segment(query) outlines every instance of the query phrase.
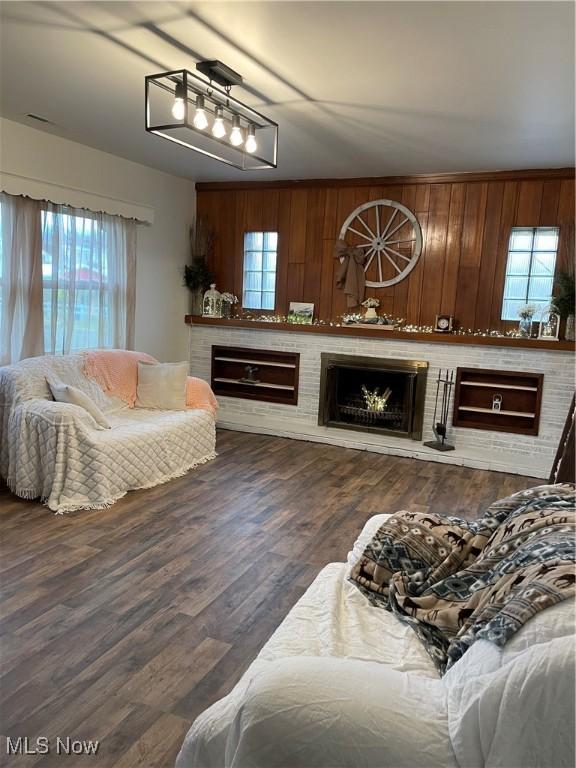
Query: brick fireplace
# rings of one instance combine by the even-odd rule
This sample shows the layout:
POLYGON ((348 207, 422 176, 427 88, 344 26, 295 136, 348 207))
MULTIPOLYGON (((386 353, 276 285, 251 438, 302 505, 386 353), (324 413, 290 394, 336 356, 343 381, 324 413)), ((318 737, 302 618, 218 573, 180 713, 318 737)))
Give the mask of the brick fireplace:
POLYGON ((322 426, 366 432, 389 434, 399 437, 421 440, 422 432, 428 363, 423 361, 390 359, 322 353, 318 424, 322 426), (384 407, 380 410, 372 408, 366 403, 366 392, 390 393, 384 407))
POLYGON ((539 342, 503 339, 470 340, 438 334, 397 334, 380 332, 378 338, 347 335, 350 329, 276 327, 271 323, 247 323, 233 327, 230 320, 208 321, 201 318, 190 327, 190 357, 192 373, 210 381, 214 346, 226 346, 286 354, 299 354, 298 405, 219 396, 218 424, 223 428, 258 432, 389 454, 545 478, 549 475, 571 401, 574 387, 574 355, 566 342, 549 343, 547 348, 539 342), (432 441, 437 376, 440 370, 460 367, 517 371, 545 374, 538 436, 452 426, 452 401, 449 410, 449 437, 456 450, 441 454, 416 439, 408 439, 397 431, 362 431, 355 427, 337 428, 318 424, 322 359, 322 354, 353 356, 397 362, 428 361, 421 440, 432 441))

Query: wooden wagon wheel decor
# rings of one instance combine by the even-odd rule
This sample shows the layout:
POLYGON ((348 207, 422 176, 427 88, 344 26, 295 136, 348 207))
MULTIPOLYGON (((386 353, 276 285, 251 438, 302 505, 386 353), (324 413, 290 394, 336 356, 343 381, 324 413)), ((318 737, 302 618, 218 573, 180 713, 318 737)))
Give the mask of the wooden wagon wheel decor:
POLYGON ((362 249, 367 249, 364 267, 367 287, 381 288, 399 283, 414 269, 420 256, 422 248, 422 234, 420 226, 414 214, 407 208, 398 202, 387 199, 382 199, 365 203, 354 210, 347 218, 341 228, 339 238, 362 249))

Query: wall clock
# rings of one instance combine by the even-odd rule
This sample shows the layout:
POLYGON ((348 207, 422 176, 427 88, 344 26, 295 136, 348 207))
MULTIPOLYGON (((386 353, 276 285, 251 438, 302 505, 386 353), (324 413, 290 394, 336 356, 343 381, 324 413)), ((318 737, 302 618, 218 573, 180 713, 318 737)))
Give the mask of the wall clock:
POLYGON ((341 228, 339 238, 349 244, 366 250, 366 260, 364 266, 367 287, 384 287, 393 285, 403 280, 416 266, 422 250, 422 234, 420 226, 414 214, 403 205, 393 200, 383 199, 362 204, 347 217, 341 228))

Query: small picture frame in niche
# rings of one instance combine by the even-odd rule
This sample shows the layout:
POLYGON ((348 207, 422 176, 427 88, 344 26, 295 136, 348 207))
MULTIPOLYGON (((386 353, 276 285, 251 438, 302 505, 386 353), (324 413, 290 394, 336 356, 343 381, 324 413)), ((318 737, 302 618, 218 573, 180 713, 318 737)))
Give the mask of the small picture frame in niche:
POLYGON ((440 332, 447 333, 453 331, 453 317, 449 315, 441 314, 436 315, 434 330, 436 332, 440 332))
POLYGON ((287 318, 287 322, 295 324, 312 324, 314 311, 314 303, 290 302, 287 318))

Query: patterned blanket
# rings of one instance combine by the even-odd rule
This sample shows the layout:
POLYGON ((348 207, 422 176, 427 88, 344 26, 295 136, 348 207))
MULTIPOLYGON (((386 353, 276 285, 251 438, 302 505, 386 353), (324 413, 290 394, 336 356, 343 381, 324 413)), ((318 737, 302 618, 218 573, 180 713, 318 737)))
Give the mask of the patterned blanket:
POLYGON ((576 550, 575 531, 575 486, 571 484, 539 486, 493 503, 481 518, 473 522, 454 517, 403 511, 392 515, 377 532, 352 570, 349 579, 376 605, 391 611, 415 630, 441 673, 451 667, 478 638, 485 638, 501 646, 537 612, 574 595, 576 550))

